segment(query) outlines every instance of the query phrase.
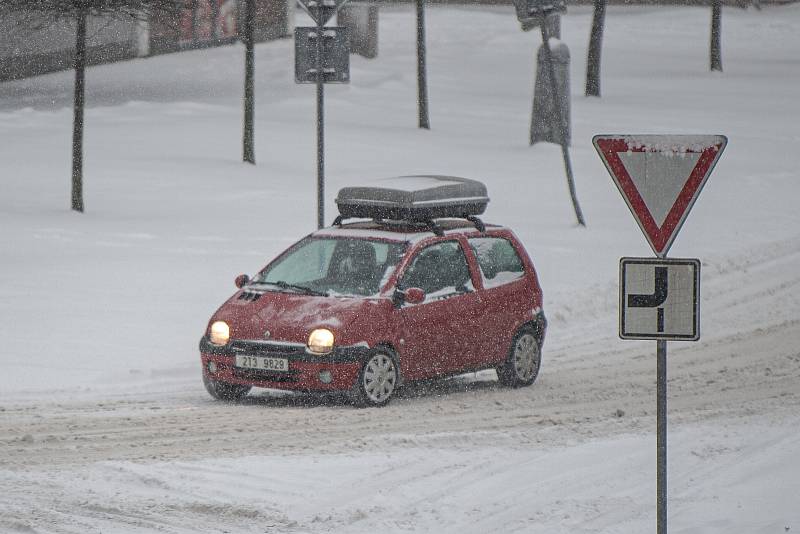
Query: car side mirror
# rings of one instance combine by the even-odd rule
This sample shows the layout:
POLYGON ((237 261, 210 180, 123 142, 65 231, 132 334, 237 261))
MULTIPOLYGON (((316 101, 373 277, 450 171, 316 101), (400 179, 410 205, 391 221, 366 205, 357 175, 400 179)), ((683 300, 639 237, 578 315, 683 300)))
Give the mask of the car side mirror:
POLYGON ((241 288, 246 285, 250 282, 250 280, 249 276, 245 274, 240 274, 242 275, 237 276, 235 280, 235 284, 237 288, 241 288))
POLYGON ((405 290, 405 302, 412 304, 419 304, 425 301, 425 294, 423 290, 419 288, 409 288, 405 290))
POLYGON ((425 294, 423 290, 419 288, 414 288, 402 289, 399 287, 395 289, 392 297, 392 301, 395 306, 398 307, 405 303, 414 304, 422 303, 425 299, 425 294))

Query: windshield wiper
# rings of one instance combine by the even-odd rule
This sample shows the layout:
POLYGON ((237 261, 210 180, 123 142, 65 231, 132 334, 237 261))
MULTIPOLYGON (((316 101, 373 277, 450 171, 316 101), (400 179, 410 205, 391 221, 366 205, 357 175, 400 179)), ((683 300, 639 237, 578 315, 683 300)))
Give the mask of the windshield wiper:
POLYGON ((321 296, 328 296, 327 292, 316 290, 306 286, 295 284, 291 284, 282 280, 274 282, 264 281, 259 281, 254 283, 273 285, 285 290, 292 290, 300 292, 308 295, 321 296))

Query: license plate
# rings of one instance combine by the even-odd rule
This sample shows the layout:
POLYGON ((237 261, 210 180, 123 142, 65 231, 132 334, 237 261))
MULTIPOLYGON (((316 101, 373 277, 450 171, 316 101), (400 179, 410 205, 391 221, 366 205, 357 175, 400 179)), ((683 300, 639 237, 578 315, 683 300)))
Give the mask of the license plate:
POLYGON ((274 371, 288 371, 288 360, 283 358, 278 358, 244 355, 236 355, 235 360, 235 366, 241 368, 274 371))

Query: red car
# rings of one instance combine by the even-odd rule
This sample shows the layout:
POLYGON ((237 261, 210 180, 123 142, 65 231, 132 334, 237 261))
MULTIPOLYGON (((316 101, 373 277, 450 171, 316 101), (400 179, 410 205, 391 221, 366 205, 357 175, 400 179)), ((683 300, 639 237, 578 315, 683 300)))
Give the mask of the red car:
POLYGON ((277 257, 253 278, 241 274, 235 281, 239 290, 215 312, 200 343, 203 377, 207 391, 217 399, 234 400, 244 396, 254 387, 304 391, 349 391, 356 405, 386 405, 403 382, 494 368, 503 384, 514 387, 531 385, 537 377, 546 327, 541 291, 532 261, 511 230, 497 225, 485 225, 475 216, 483 212, 488 201, 483 183, 453 177, 420 176, 395 179, 378 187, 341 189, 337 201, 341 215, 333 225, 308 235, 277 257), (352 217, 372 219, 346 223, 342 219, 352 217))

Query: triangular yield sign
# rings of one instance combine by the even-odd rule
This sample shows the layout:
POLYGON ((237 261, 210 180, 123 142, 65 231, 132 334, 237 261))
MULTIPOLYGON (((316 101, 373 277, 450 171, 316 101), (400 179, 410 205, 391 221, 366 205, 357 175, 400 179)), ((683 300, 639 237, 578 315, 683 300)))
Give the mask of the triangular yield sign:
POLYGON ((347 0, 299 0, 301 5, 313 20, 319 24, 322 25, 329 21, 338 10, 347 0))
POLYGON ((596 135, 593 139, 593 144, 656 255, 664 258, 727 143, 727 137, 720 135, 596 135))

